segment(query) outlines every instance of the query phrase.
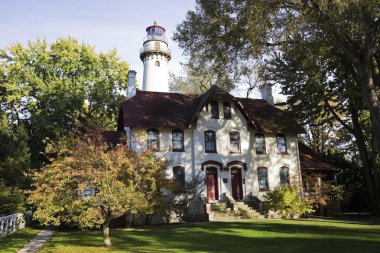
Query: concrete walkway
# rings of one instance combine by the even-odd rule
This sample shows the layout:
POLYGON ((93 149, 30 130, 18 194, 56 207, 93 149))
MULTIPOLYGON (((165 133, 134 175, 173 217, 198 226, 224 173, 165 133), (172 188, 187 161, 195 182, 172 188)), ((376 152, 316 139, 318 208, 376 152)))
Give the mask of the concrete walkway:
POLYGON ((16 253, 34 253, 38 252, 41 247, 48 241, 54 232, 54 230, 50 229, 46 229, 44 230, 43 230, 31 241, 16 253))

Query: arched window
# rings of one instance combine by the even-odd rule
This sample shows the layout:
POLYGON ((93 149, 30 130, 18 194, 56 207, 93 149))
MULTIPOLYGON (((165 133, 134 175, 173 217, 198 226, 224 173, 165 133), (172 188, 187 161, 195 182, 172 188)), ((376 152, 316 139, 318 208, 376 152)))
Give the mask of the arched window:
POLYGON ((183 130, 179 129, 176 129, 172 131, 172 138, 173 152, 183 152, 184 150, 184 134, 183 130))
POLYGON ((277 142, 277 148, 279 153, 287 153, 287 148, 286 139, 285 135, 281 134, 277 134, 276 138, 277 142))
POLYGON ((233 131, 229 133, 230 139, 230 152, 233 153, 239 153, 241 152, 240 137, 240 133, 237 131, 233 131))
POLYGON ((290 186, 289 169, 289 168, 284 166, 280 168, 280 184, 282 187, 289 186, 290 186))
POLYGON ((256 133, 255 136, 255 141, 256 153, 259 154, 264 154, 266 153, 265 140, 264 134, 260 133, 256 133))
POLYGON ((160 67, 160 62, 158 61, 156 61, 155 64, 156 67, 160 67))
POLYGON ((218 102, 216 101, 212 101, 210 102, 211 108, 211 118, 216 119, 220 118, 219 117, 219 111, 218 102))
POLYGON ((223 109, 224 115, 224 119, 231 119, 231 104, 228 102, 223 102, 223 109))
POLYGON ((208 153, 216 153, 216 137, 215 132, 211 130, 208 130, 204 132, 205 140, 205 152, 208 153))
POLYGON ((181 166, 177 166, 173 167, 173 180, 181 186, 184 187, 185 183, 185 168, 181 166))
POLYGON ((157 129, 148 129, 147 132, 148 137, 147 144, 148 148, 151 148, 155 150, 159 150, 160 147, 158 146, 160 145, 159 138, 159 130, 157 129))
POLYGON ((257 170, 258 174, 258 178, 259 188, 260 191, 267 191, 269 190, 268 175, 267 168, 265 167, 259 167, 257 170))

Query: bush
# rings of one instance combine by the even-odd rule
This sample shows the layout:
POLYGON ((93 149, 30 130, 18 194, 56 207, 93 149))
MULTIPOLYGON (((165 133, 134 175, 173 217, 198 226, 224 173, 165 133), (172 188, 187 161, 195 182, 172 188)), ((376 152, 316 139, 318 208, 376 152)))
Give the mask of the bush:
POLYGON ((313 211, 310 205, 306 203, 301 200, 300 195, 299 188, 295 186, 291 187, 276 188, 272 191, 266 194, 266 198, 267 200, 264 207, 268 210, 272 210, 279 213, 284 218, 290 218, 292 219, 297 216, 313 211))

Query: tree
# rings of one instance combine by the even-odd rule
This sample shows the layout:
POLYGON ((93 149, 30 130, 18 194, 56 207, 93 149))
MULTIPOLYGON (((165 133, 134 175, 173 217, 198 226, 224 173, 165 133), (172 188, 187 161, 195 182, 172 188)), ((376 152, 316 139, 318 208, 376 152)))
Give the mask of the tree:
POLYGON ((8 187, 4 184, 2 180, 0 180, 0 216, 3 216, 16 213, 25 211, 25 197, 22 191, 16 188, 12 187, 8 187))
POLYGON ((29 138, 26 132, 26 130, 23 124, 15 125, 10 124, 8 119, 4 113, 0 111, 0 178, 4 186, 26 189, 30 186, 30 178, 27 176, 30 172, 30 151, 28 145, 29 138))
POLYGON ((29 42, 27 46, 16 43, 0 51, 0 105, 2 110, 6 112, 11 123, 17 125, 23 122, 28 130, 30 141, 29 146, 32 153, 32 167, 38 168, 48 161, 44 151, 47 143, 56 141, 66 136, 80 125, 88 126, 92 124, 104 128, 116 127, 116 119, 120 103, 126 98, 121 92, 126 88, 128 64, 120 60, 115 50, 105 53, 96 53, 94 47, 70 38, 59 38, 56 42, 49 44, 44 40, 39 39, 34 42, 29 42))
MULTIPOLYGON (((380 31, 379 6, 376 0, 367 1, 362 0, 330 1, 319 0, 307 1, 281 1, 273 0, 269 5, 267 1, 242 1, 216 0, 212 1, 198 0, 195 11, 189 11, 185 21, 178 25, 174 38, 190 57, 209 64, 212 70, 220 71, 223 65, 225 71, 232 72, 231 76, 235 77, 241 75, 242 67, 251 66, 253 62, 262 62, 264 70, 263 80, 270 69, 265 63, 276 58, 284 60, 298 55, 305 54, 303 59, 296 57, 297 61, 292 61, 300 66, 305 63, 310 67, 314 62, 322 66, 326 62, 328 66, 319 74, 327 78, 340 73, 336 69, 342 70, 349 82, 344 82, 338 87, 343 87, 347 92, 359 94, 359 100, 353 103, 348 104, 347 111, 352 118, 352 125, 357 124, 356 119, 360 117, 361 111, 368 110, 369 114, 371 138, 368 143, 371 147, 370 153, 366 154, 360 126, 354 127, 355 135, 365 170, 365 176, 371 197, 373 212, 380 212, 379 199, 380 193, 378 168, 380 149, 380 106, 378 102, 380 98, 380 78, 379 74, 380 50, 379 43, 380 31), (336 65, 335 69, 329 67, 336 65)), ((308 100, 314 101, 314 97, 328 96, 328 102, 332 95, 320 90, 322 82, 314 82, 308 89, 308 100)), ((294 71, 294 76, 298 74, 301 79, 303 73, 294 71)), ((298 100, 301 105, 309 101, 298 100)), ((306 70, 315 71, 316 67, 306 70)))
MULTIPOLYGON (((162 171, 166 161, 156 158, 152 152, 144 152, 140 154, 131 151, 125 146, 121 145, 111 146, 100 139, 91 137, 81 140, 77 139, 71 140, 63 145, 58 157, 49 165, 40 172, 35 173, 34 182, 34 188, 27 201, 36 207, 33 217, 45 225, 75 224, 81 227, 103 227, 104 242, 107 247, 111 246, 109 231, 110 221, 128 212, 134 213, 146 206, 145 195, 141 187, 151 180, 155 181, 159 180, 150 171, 162 171)), ((150 187, 143 187, 145 190, 150 187)))
POLYGON ((189 181, 185 181, 184 185, 180 184, 177 184, 173 195, 171 212, 172 211, 173 211, 177 217, 180 222, 182 222, 185 220, 186 212, 189 207, 190 203, 196 198, 199 197, 200 190, 202 186, 203 180, 201 173, 197 173, 197 174, 191 177, 189 181))

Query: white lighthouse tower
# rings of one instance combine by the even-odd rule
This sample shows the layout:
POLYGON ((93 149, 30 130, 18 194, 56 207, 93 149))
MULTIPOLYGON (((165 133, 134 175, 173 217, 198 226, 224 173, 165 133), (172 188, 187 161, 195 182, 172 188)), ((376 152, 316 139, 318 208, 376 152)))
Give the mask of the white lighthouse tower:
POLYGON ((169 92, 168 81, 168 63, 171 58, 171 54, 165 34, 165 30, 161 25, 160 27, 155 21, 153 25, 146 28, 147 36, 144 38, 143 47, 140 51, 140 58, 144 64, 143 85, 142 90, 145 91, 169 92))

